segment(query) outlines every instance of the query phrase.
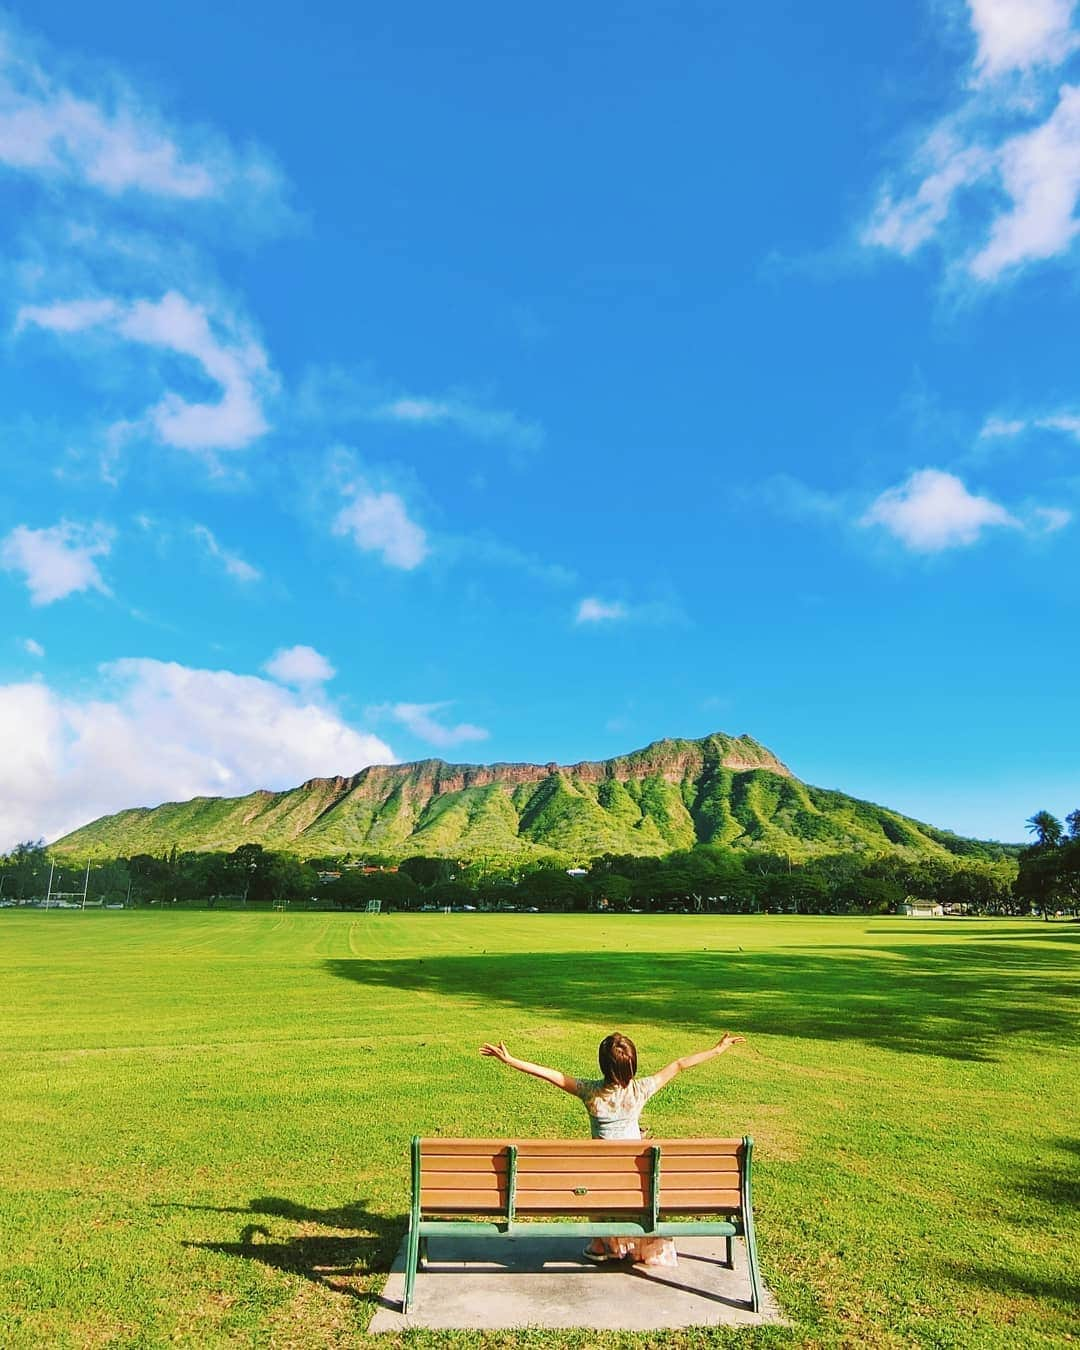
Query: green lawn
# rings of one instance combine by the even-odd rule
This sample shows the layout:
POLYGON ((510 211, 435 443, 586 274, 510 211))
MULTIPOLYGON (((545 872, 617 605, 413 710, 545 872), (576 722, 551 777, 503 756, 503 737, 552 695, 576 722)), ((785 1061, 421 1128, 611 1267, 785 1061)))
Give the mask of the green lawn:
MULTIPOLYGON (((1075 994, 1080 927, 1013 921, 678 916, 384 915, 7 911, 0 915, 0 1064, 6 1089, 0 1109, 0 1343, 9 1347, 116 1345, 359 1345, 403 1226, 411 1133, 578 1136, 586 1130, 579 1103, 477 1056, 481 1040, 504 1037, 516 1053, 590 1075, 599 1037, 618 1027, 636 1039, 644 1070, 710 1043, 725 1028, 745 1033, 748 1044, 680 1079, 647 1109, 654 1134, 754 1134, 757 1214, 763 1268, 794 1328, 649 1338, 647 1344, 1019 1346, 1063 1344, 1076 1325, 1080 1155, 1075 994)), ((596 1344, 597 1335, 492 1337, 487 1343, 596 1344)), ((450 1337, 414 1336, 410 1344, 446 1344, 450 1337)))

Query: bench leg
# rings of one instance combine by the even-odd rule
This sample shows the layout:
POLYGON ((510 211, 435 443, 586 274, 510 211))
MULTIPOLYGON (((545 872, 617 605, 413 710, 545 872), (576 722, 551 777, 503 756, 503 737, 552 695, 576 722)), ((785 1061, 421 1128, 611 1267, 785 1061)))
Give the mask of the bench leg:
POLYGON ((734 1269, 734 1258, 733 1239, 731 1235, 728 1235, 725 1240, 726 1246, 726 1264, 729 1269, 734 1269))
POLYGON ((428 1238, 422 1235, 419 1242, 418 1255, 418 1264, 420 1268, 426 1267, 428 1260, 428 1238))
POLYGON ((414 1219, 410 1224, 407 1239, 404 1295, 402 1302, 402 1314, 407 1313, 411 1303, 415 1281, 418 1261, 420 1238, 418 1225, 414 1219))
POLYGON ((746 1247, 751 1293, 751 1310, 757 1314, 761 1309, 761 1292, 753 1217, 752 1213, 748 1208, 744 1218, 744 1238, 746 1247))

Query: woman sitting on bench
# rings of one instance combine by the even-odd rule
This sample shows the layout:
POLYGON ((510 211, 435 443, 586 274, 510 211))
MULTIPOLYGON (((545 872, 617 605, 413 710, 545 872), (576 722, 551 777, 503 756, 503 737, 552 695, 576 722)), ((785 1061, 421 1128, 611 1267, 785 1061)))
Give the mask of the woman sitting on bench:
MULTIPOLYGON (((653 1075, 637 1078, 637 1054, 634 1042, 619 1032, 607 1036, 599 1045, 599 1066, 604 1078, 600 1080, 579 1080, 554 1069, 514 1058, 503 1043, 482 1045, 480 1054, 495 1058, 510 1067, 537 1078, 580 1098, 589 1114, 592 1138, 614 1140, 641 1139, 639 1116, 647 1101, 681 1072, 719 1056, 746 1038, 725 1034, 714 1047, 673 1061, 653 1075)), ((582 1254, 594 1262, 626 1260, 649 1266, 674 1266, 677 1260, 674 1241, 669 1238, 608 1237, 594 1239, 582 1254)))

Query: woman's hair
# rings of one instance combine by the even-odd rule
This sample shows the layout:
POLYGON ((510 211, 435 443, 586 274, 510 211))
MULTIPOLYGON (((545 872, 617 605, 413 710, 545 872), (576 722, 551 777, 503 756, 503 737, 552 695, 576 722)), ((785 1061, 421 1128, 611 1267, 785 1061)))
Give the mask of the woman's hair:
POLYGON ((601 1042, 599 1048, 599 1066, 607 1084, 617 1083, 621 1086, 627 1086, 635 1077, 637 1070, 637 1052, 634 1043, 622 1033, 612 1033, 601 1042))

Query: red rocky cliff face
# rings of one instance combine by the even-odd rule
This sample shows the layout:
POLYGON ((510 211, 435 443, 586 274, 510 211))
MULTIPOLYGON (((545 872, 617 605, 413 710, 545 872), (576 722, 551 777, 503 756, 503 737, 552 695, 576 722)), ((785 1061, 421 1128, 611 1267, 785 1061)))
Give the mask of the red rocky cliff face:
POLYGON ((399 788, 412 800, 424 800, 447 793, 499 784, 508 788, 539 782, 557 773, 592 784, 608 780, 624 781, 659 775, 669 782, 680 782, 688 775, 697 776, 707 767, 724 767, 737 771, 764 769, 790 778, 790 770, 768 751, 746 738, 711 737, 697 742, 659 742, 641 752, 604 761, 583 761, 572 765, 512 763, 485 765, 456 765, 433 759, 404 764, 372 766, 353 776, 308 780, 303 789, 319 789, 335 800, 354 791, 365 797, 384 798, 399 788))

